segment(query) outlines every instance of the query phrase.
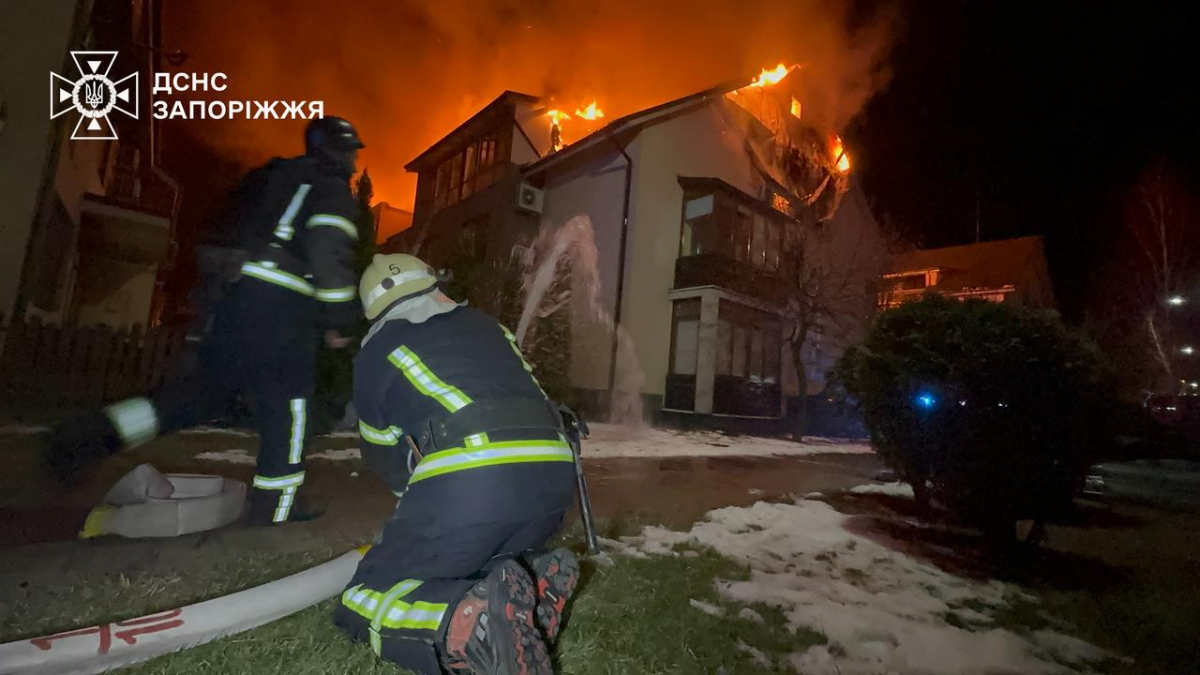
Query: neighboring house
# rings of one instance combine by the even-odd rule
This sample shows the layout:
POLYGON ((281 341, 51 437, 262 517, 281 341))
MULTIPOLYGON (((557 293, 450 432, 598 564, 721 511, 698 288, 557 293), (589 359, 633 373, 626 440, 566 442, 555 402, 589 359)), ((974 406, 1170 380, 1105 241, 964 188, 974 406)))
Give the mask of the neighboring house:
MULTIPOLYGON (((837 137, 820 129, 819 121, 800 119, 800 82, 790 76, 770 87, 718 87, 622 117, 555 151, 556 134, 545 106, 537 97, 508 91, 405 166, 418 176, 413 228, 389 243, 390 250, 413 250, 439 266, 466 241, 479 257, 494 260, 512 255, 514 244, 528 244, 543 226, 559 227, 580 214, 591 219, 597 254, 600 304, 630 338, 648 416, 734 425, 732 418, 781 420, 787 409, 787 398, 801 394, 787 343, 795 328, 789 285, 810 255, 836 267, 854 253, 853 241, 880 236, 837 137), (809 251, 799 256, 802 241, 809 251)), ((577 406, 604 410, 619 380, 617 331, 587 311, 574 273, 576 299, 573 307, 570 379, 577 406)), ((852 304, 861 325, 873 311, 878 267, 855 283, 852 304)), ((811 334, 808 348, 824 365, 833 362, 841 338, 811 334)), ((568 136, 583 124, 575 118, 561 132, 568 136)), ((810 380, 809 392, 824 385, 810 380)))
POLYGON ((893 259, 890 271, 883 276, 883 287, 879 295, 879 308, 889 309, 919 298, 928 292, 964 299, 980 299, 1039 308, 1055 308, 1055 298, 1041 237, 1035 236, 935 249, 921 250, 897 256, 893 259))
POLYGON ((0 135, 0 226, 0 313, 20 313, 49 320, 119 327, 154 324, 161 312, 163 276, 174 255, 173 230, 180 193, 173 180, 158 168, 157 130, 149 105, 153 73, 159 65, 161 7, 155 0, 94 0, 66 1, 12 0, 0 6, 0 95, 5 97, 8 118, 0 135), (79 115, 73 110, 53 120, 49 119, 50 72, 75 80, 79 77, 70 50, 118 51, 109 79, 116 80, 137 70, 139 76, 137 120, 114 112, 108 116, 120 140, 70 140, 79 115))

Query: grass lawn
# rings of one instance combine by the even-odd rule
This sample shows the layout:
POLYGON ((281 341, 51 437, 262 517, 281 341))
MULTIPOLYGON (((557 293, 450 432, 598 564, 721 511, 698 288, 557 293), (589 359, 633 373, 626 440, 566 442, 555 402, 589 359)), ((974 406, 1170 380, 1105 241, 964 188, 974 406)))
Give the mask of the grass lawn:
MULTIPOLYGON (((714 673, 727 675, 795 673, 788 656, 825 644, 836 657, 841 647, 816 631, 790 631, 783 610, 766 604, 738 605, 719 595, 713 580, 747 580, 750 569, 711 550, 675 543, 676 556, 613 557, 614 565, 585 560, 582 584, 572 605, 570 621, 554 654, 557 672, 567 675, 668 674, 714 673)), ((974 632, 1000 627, 1023 634, 1051 627, 1133 659, 1096 664, 1098 672, 1123 675, 1148 672, 1195 673, 1196 621, 1200 620, 1194 569, 1156 568, 1156 560, 1177 559, 1164 548, 1157 557, 1143 553, 1152 548, 1140 533, 1160 543, 1167 536, 1192 527, 1190 518, 1166 523, 1148 519, 1139 529, 1085 527, 1075 541, 1059 534, 1037 574, 1020 585, 1040 598, 998 610, 966 603, 962 609, 988 613, 994 622, 978 626, 955 610, 943 617, 946 624, 974 632), (1097 552, 1105 540, 1108 565, 1082 556, 1080 552, 1097 552)), ((160 568, 137 573, 81 576, 50 588, 6 589, 0 608, 0 641, 8 641, 143 615, 241 590, 305 569, 343 552, 327 549, 283 555, 245 551, 181 572, 165 572, 160 568)), ((130 667, 124 673, 165 675, 205 672, 292 675, 326 673, 397 674, 407 672, 378 660, 366 645, 352 643, 329 622, 333 599, 264 627, 130 667)), ((604 528, 608 539, 641 531, 641 523, 611 523, 604 528)), ((855 587, 871 590, 873 579, 856 577, 848 567, 841 579, 855 587)), ((582 538, 576 528, 560 541, 581 554, 582 538)))
MULTIPOLYGON (((696 551, 693 557, 635 559, 616 557, 613 566, 584 561, 583 580, 572 606, 571 618, 556 651, 557 672, 577 675, 699 673, 794 673, 776 658, 824 641, 817 633, 791 634, 777 609, 761 605, 754 608, 766 621, 736 617, 742 608, 720 600, 712 579, 744 579, 749 572, 731 561, 706 551, 696 551), (713 616, 691 605, 693 599, 725 610, 725 617, 713 616), (772 662, 769 666, 755 660, 749 650, 772 662)), ((0 634, 5 642, 146 614, 244 589, 304 569, 333 556, 328 552, 285 556, 248 556, 225 560, 187 578, 151 573, 83 581, 47 592, 29 590, 29 601, 15 602, 0 619, 0 634), (79 607, 87 608, 87 616, 76 616, 79 607)), ((263 627, 130 667, 121 672, 142 675, 180 675, 201 672, 294 675, 324 673, 403 673, 408 672, 377 660, 367 645, 352 643, 329 622, 334 599, 263 627)), ((569 535, 563 541, 579 553, 584 549, 580 537, 569 535)))

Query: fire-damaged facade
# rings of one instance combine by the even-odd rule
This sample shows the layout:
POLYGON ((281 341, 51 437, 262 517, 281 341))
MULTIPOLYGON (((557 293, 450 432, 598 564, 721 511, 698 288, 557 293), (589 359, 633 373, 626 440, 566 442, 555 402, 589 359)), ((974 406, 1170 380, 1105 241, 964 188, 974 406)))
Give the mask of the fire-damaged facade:
POLYGON ((968 245, 915 251, 895 257, 883 279, 878 300, 880 309, 890 309, 921 297, 928 292, 961 299, 976 299, 1048 309, 1055 307, 1055 298, 1041 237, 1024 237, 968 245))
POLYGON ((802 83, 782 72, 771 82, 715 88, 588 128, 578 117, 563 121, 535 96, 507 92, 405 167, 419 175, 413 228, 391 244, 442 265, 451 249, 467 243, 481 259, 510 256, 515 244, 527 243, 545 226, 560 226, 580 215, 587 216, 594 232, 601 303, 620 331, 579 309, 571 315, 570 385, 578 406, 602 409, 618 382, 618 333, 628 335, 641 375, 644 408, 648 416, 720 426, 771 425, 784 421, 790 399, 822 391, 825 373, 846 344, 860 333, 875 308, 876 283, 884 268, 864 266, 859 276, 850 275, 851 260, 868 249, 876 260, 881 236, 851 169, 840 138, 804 115, 802 83), (822 291, 809 281, 845 267, 841 283, 850 292, 828 297, 840 307, 817 314, 851 321, 817 320, 807 303, 822 291), (802 343, 803 377, 797 377, 792 346, 802 343))

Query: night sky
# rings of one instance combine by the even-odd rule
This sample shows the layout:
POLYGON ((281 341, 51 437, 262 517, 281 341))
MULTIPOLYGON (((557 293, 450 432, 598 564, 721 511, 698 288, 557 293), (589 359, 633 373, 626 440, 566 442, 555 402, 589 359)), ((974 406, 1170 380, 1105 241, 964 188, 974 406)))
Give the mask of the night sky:
MULTIPOLYGON (((575 100, 594 95, 615 117, 743 75, 782 60, 810 64, 805 76, 822 80, 827 99, 836 101, 850 152, 878 216, 924 247, 969 243, 975 239, 977 197, 983 239, 1045 234, 1060 304, 1068 318, 1078 318, 1091 298, 1091 282, 1113 256, 1125 255, 1116 237, 1134 179, 1155 158, 1173 162, 1195 195, 1200 134, 1195 130, 1195 21, 1186 12, 1133 5, 1098 12, 1091 4, 860 0, 854 3, 666 0, 650 9, 630 3, 554 2, 423 3, 385 2, 329 3, 215 0, 169 8, 166 39, 192 56, 184 70, 229 72, 231 89, 250 98, 326 98, 330 114, 343 114, 360 124, 370 147, 365 158, 383 198, 403 207, 411 200, 412 180, 399 167, 505 88, 575 100)), ((211 122, 169 125, 168 161, 186 186, 181 236, 185 249, 203 210, 241 164, 299 151, 300 123, 280 122, 250 127, 211 122)))
POLYGON ((1196 91, 1196 21, 1180 13, 1145 6, 1164 3, 1123 3, 1110 10, 1096 10, 1093 3, 937 2, 915 1, 902 4, 906 26, 890 57, 895 76, 889 88, 870 102, 847 137, 861 148, 858 165, 879 217, 886 215, 925 247, 974 242, 977 192, 983 239, 1039 234, 1046 236, 1057 294, 1065 315, 1076 319, 1090 297, 1087 289, 1113 256, 1129 255, 1117 237, 1135 179, 1150 161, 1161 157, 1188 174, 1195 195, 1198 146, 1196 91))

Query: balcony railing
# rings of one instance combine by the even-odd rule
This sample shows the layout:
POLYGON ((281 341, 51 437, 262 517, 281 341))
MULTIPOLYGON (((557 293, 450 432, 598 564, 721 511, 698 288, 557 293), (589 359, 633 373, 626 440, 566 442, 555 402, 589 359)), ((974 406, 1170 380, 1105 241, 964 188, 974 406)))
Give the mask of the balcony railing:
POLYGON ((787 301, 788 290, 779 274, 718 254, 700 254, 677 258, 675 266, 674 288, 679 289, 706 286, 715 286, 774 305, 783 306, 787 301))

